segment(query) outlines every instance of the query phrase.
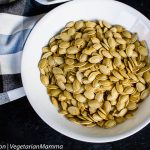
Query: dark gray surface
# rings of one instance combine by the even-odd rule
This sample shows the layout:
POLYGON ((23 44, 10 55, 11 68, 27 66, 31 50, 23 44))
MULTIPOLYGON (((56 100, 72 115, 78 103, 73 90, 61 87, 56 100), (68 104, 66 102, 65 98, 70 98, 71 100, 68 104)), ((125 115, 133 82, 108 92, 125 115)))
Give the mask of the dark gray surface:
MULTIPOLYGON (((150 150, 150 125, 149 125, 139 132, 134 135, 122 140, 115 142, 108 143, 102 144, 96 144, 81 142, 74 140, 62 135, 51 128, 42 121, 34 111, 30 105, 26 97, 25 97, 13 102, 5 105, 0 106, 0 144, 14 143, 15 144, 38 144, 42 143, 49 144, 63 144, 65 150, 81 150, 79 149, 88 150, 134 150, 132 149, 139 150, 150 150)), ((13 4, 0 6, 0 12, 7 12, 13 14, 18 14, 27 16, 31 16, 37 14, 49 11, 57 5, 49 6, 44 6, 40 5, 32 0, 19 0, 13 4)), ((135 8, 141 12, 150 19, 150 0, 119 0, 135 8)))
POLYGON ((23 14, 24 10, 24 9, 26 2, 25 0, 16 0, 16 1, 9 4, 1 5, 0 6, 0 13, 8 13, 12 14, 19 15, 23 14))

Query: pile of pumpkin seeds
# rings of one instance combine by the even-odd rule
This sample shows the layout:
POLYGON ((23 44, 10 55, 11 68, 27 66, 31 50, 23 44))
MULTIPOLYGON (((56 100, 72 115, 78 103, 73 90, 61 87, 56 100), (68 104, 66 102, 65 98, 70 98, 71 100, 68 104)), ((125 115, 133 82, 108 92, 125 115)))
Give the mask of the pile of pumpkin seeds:
POLYGON ((88 127, 93 127, 97 125, 101 127, 108 128, 113 127, 117 124, 121 123, 133 116, 133 112, 137 109, 140 102, 147 98, 150 92, 150 68, 148 56, 148 49, 145 41, 139 41, 137 33, 132 33, 127 30, 121 25, 112 25, 105 21, 78 21, 76 22, 70 21, 61 32, 50 40, 47 46, 42 49, 42 56, 39 65, 41 75, 40 76, 41 81, 45 86, 52 102, 58 109, 59 113, 63 114, 67 118, 74 123, 81 124, 88 127))

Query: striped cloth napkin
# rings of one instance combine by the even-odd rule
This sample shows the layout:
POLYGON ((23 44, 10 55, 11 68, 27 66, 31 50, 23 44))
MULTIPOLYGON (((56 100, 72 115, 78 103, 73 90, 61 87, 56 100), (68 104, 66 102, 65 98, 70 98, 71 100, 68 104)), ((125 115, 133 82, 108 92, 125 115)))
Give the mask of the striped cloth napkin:
MULTIPOLYGON (((24 45, 27 38, 32 29, 36 23, 44 14, 38 15, 39 16, 28 17, 20 16, 4 13, 0 13, 0 64, 0 105, 7 103, 25 96, 25 94, 22 83, 21 78, 21 58, 24 45)), ((7 0, 7 2, 11 2, 13 0, 7 0)), ((66 0, 62 0, 59 2, 63 2, 66 0)), ((53 0, 57 2, 58 4, 58 0, 53 0)), ((4 2, 5 1, 0 1, 0 2, 4 2)))
POLYGON ((40 15, 32 17, 27 17, 14 15, 2 13, 0 13, 0 22, 1 20, 0 29, 0 105, 20 98, 24 96, 25 96, 24 90, 22 86, 21 77, 21 73, 20 75, 21 69, 21 61, 22 51, 26 40, 30 32, 34 26, 35 24, 43 15, 40 15))

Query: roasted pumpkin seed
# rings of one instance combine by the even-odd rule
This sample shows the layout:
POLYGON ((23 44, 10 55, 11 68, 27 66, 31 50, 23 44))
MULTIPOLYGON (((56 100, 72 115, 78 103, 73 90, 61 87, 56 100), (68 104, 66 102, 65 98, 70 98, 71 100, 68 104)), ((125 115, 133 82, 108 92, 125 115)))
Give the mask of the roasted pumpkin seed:
POLYGON ((47 46, 42 48, 42 55, 38 65, 40 72, 40 79, 44 86, 46 86, 47 92, 51 100, 52 104, 58 108, 58 112, 74 123, 83 125, 87 127, 93 127, 97 125, 104 128, 110 128, 132 117, 132 111, 134 111, 138 108, 139 102, 146 99, 150 93, 149 85, 150 83, 150 68, 148 54, 148 47, 145 41, 140 41, 138 37, 137 33, 132 33, 120 25, 112 25, 105 21, 94 21, 86 20, 88 21, 81 20, 75 22, 73 21, 69 22, 61 32, 50 39, 47 46))

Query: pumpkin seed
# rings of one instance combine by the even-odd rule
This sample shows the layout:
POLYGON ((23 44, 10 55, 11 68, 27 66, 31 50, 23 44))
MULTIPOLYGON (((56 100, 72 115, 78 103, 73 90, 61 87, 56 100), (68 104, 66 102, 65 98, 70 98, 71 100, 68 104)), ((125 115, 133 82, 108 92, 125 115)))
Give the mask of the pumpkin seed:
POLYGON ((109 58, 113 58, 113 57, 107 50, 103 50, 102 53, 104 57, 109 58))
POLYGON ((133 44, 129 44, 126 49, 126 53, 128 57, 132 57, 134 48, 135 48, 135 45, 133 44))
POLYGON ((38 66, 39 66, 40 69, 42 69, 46 67, 47 67, 48 63, 48 62, 46 58, 42 59, 41 59, 38 66))
POLYGON ((76 30, 77 30, 81 29, 84 25, 83 21, 77 21, 75 24, 75 26, 76 30))
POLYGON ((127 104, 127 109, 129 110, 133 110, 137 108, 137 104, 134 102, 129 102, 128 106, 127 104))
POLYGON ((93 57, 89 58, 89 62, 92 63, 100 63, 100 62, 103 58, 103 57, 99 55, 100 56, 91 56, 93 57))
POLYGON ((74 21, 72 21, 68 23, 67 22, 66 27, 68 27, 69 28, 74 26, 75 22, 74 21))
MULTIPOLYGON (((71 40, 71 39, 70 35, 64 32, 65 33, 61 33, 60 36, 60 37, 62 40, 67 42, 71 40)), ((51 49, 51 51, 52 51, 52 50, 51 49)))
POLYGON ((138 48, 138 52, 143 56, 148 56, 148 52, 147 48, 143 46, 139 46, 138 48))
POLYGON ((125 118, 123 117, 116 117, 115 120, 117 123, 123 123, 125 120, 125 118))
POLYGON ((96 26, 96 23, 91 21, 88 21, 85 23, 86 27, 93 28, 96 26))
POLYGON ((95 99, 96 100, 99 102, 102 102, 104 97, 103 98, 104 94, 102 92, 98 92, 97 94, 96 92, 95 99))
POLYGON ((100 73, 98 72, 93 72, 89 75, 88 80, 88 81, 93 82, 91 81, 95 80, 96 76, 100 73))
POLYGON ((77 47, 73 46, 74 47, 69 47, 67 50, 67 54, 77 54, 79 50, 78 49, 77 47))
POLYGON ((148 71, 144 73, 144 80, 148 83, 150 83, 150 72, 148 71))
POLYGON ((120 73, 115 70, 112 71, 112 72, 115 77, 121 80, 125 79, 120 75, 120 73))
POLYGON ((116 125, 116 121, 114 120, 109 120, 105 122, 104 127, 107 128, 111 128, 115 126, 116 125))
POLYGON ((48 45, 42 48, 42 55, 38 65, 40 72, 40 79, 44 86, 46 86, 47 92, 54 106, 58 107, 58 112, 74 123, 83 125, 87 127, 93 127, 97 125, 104 128, 109 128, 113 127, 117 124, 121 123, 133 116, 132 112, 137 109, 140 102, 148 97, 150 93, 149 87, 150 79, 150 70, 148 54, 148 47, 145 41, 139 41, 137 33, 132 33, 120 25, 112 25, 105 21, 91 21, 89 20, 85 21, 82 20, 74 22, 74 21, 69 22, 61 32, 49 40, 48 45))
POLYGON ((70 43, 68 42, 61 42, 59 45, 60 48, 65 48, 65 49, 69 47, 70 45, 70 43))
POLYGON ((71 27, 73 28, 69 28, 68 30, 68 34, 69 36, 73 36, 74 35, 76 31, 75 28, 71 27))
POLYGON ((68 106, 68 112, 72 115, 79 115, 80 113, 79 109, 78 108, 74 106, 70 106, 69 108, 68 106))
POLYGON ((73 91, 75 92, 79 91, 81 87, 81 83, 76 79, 73 83, 73 91))
POLYGON ((110 70, 106 67, 108 66, 102 65, 100 65, 99 68, 101 72, 102 73, 106 75, 110 74, 110 70))
POLYGON ((87 99, 94 99, 94 95, 95 97, 94 92, 90 91, 86 91, 85 90, 84 95, 87 99))
POLYGON ((59 106, 57 99, 55 97, 51 97, 51 102, 52 102, 54 106, 58 108, 59 106))
POLYGON ((127 31, 123 31, 122 34, 125 38, 131 38, 132 36, 130 32, 126 30, 127 31))
POLYGON ((121 117, 123 117, 127 112, 127 108, 125 108, 121 110, 116 116, 121 117))
POLYGON ((61 92, 61 90, 59 89, 52 89, 51 91, 50 89, 50 94, 49 92, 50 96, 57 97, 58 97, 58 96, 61 92))
POLYGON ((102 119, 107 120, 107 116, 103 113, 101 111, 97 111, 99 115, 102 119))
POLYGON ((48 86, 49 82, 49 77, 45 75, 41 75, 41 77, 40 78, 42 83, 46 86, 48 86))
POLYGON ((123 86, 117 82, 116 85, 116 90, 119 91, 117 92, 121 94, 123 91, 123 86))
POLYGON ((104 104, 104 110, 108 115, 111 110, 111 103, 109 101, 105 101, 104 104))
POLYGON ((109 38, 108 41, 108 43, 111 48, 115 48, 116 47, 116 43, 114 38, 109 38))
POLYGON ((69 92, 73 93, 73 88, 72 84, 66 84, 66 90, 69 92))
POLYGON ((86 98, 81 94, 78 94, 74 97, 76 97, 76 100, 82 103, 86 102, 86 98))
POLYGON ((141 99, 145 99, 149 96, 150 92, 149 89, 147 89, 141 92, 141 99))
POLYGON ((104 21, 102 22, 105 27, 110 28, 111 28, 111 24, 106 21, 104 21))
POLYGON ((98 38, 94 37, 92 37, 91 40, 93 44, 99 44, 100 42, 100 40, 98 38))
POLYGON ((121 38, 117 38, 116 41, 117 43, 122 44, 126 44, 126 41, 125 40, 121 38))
POLYGON ((87 120, 85 121, 81 121, 81 124, 86 125, 93 123, 92 122, 87 120))
POLYGON ((120 111, 125 107, 125 103, 123 103, 120 101, 119 101, 116 106, 118 111, 120 111))
POLYGON ((131 113, 129 113, 125 115, 126 120, 127 119, 131 119, 133 116, 133 114, 131 113))
POLYGON ((141 92, 145 89, 145 85, 140 82, 139 81, 136 85, 137 90, 140 92, 141 92))
POLYGON ((124 93, 129 94, 131 94, 136 90, 132 87, 128 87, 130 86, 126 87, 124 90, 124 93))

